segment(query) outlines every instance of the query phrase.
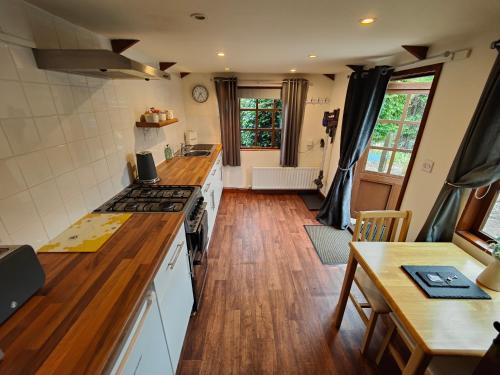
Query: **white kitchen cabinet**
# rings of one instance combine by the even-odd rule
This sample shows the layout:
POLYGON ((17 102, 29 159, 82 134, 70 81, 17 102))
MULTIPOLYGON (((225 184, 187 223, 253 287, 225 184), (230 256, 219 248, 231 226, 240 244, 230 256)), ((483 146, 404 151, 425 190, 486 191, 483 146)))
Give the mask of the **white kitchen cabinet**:
POLYGON ((193 295, 188 254, 184 226, 181 227, 154 279, 154 285, 157 296, 161 318, 169 352, 173 371, 175 373, 177 368, 193 305, 194 299, 193 295))
POLYGON ((202 193, 204 198, 207 203, 208 233, 208 242, 210 243, 214 226, 222 194, 223 187, 222 154, 219 155, 206 180, 202 188, 202 193))
POLYGON ((142 306, 131 331, 119 356, 110 374, 123 375, 174 375, 172 367, 165 337, 163 330, 157 301, 154 292, 150 292, 146 298, 142 306))

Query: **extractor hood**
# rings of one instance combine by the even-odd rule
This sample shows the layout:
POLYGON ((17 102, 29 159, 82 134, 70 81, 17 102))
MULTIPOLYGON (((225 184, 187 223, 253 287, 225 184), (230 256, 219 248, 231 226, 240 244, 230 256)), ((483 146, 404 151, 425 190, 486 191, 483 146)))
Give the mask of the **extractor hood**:
POLYGON ((101 78, 126 79, 170 79, 170 75, 156 68, 137 62, 115 52, 103 49, 38 49, 34 48, 33 51, 38 68, 42 69, 69 73, 101 78))

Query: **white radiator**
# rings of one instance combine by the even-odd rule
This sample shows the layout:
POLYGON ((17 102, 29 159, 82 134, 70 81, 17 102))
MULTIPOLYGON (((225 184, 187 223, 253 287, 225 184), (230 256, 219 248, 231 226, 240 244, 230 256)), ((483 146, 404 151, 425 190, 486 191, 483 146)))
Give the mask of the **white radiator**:
POLYGON ((314 183, 314 179, 318 178, 319 168, 297 167, 299 168, 283 167, 254 167, 252 170, 252 189, 257 190, 264 190, 268 189, 275 190, 299 190, 316 189, 317 187, 314 183))

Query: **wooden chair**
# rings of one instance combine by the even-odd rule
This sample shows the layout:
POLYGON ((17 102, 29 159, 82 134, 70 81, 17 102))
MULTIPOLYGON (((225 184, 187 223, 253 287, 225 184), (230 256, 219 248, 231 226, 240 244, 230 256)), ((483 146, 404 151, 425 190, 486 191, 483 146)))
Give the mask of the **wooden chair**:
MULTIPOLYGON (((353 233, 352 241, 401 242, 405 242, 407 235, 412 215, 411 211, 401 211, 388 210, 384 211, 361 211, 356 216, 356 224, 353 233)), ((349 296, 361 317, 367 328, 362 342, 361 349, 362 354, 365 354, 369 346, 379 315, 391 312, 390 308, 385 301, 383 297, 362 268, 358 266, 354 278, 354 280, 367 302, 361 304, 351 292, 349 296), (372 310, 369 316, 363 310, 368 308, 372 310)))

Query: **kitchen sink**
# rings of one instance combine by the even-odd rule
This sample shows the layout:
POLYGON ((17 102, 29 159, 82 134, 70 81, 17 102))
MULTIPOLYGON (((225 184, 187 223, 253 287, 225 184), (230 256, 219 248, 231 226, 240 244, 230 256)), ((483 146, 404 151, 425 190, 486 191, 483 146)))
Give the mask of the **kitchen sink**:
POLYGON ((196 150, 211 151, 214 149, 215 145, 213 144, 195 144, 197 145, 187 146, 190 147, 190 150, 196 150))
POLYGON ((210 151, 194 150, 190 151, 188 151, 184 152, 184 156, 188 157, 197 156, 208 156, 212 153, 210 151))

